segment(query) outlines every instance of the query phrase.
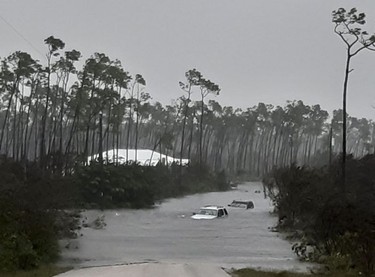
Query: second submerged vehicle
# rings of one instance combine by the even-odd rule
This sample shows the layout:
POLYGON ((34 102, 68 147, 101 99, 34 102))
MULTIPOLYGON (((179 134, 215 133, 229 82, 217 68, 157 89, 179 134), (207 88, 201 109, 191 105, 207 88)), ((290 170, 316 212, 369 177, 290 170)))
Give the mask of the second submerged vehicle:
POLYGON ((244 208, 249 209, 253 209, 254 207, 254 203, 252 201, 248 200, 232 200, 234 201, 230 204, 228 204, 228 206, 233 207, 244 208))

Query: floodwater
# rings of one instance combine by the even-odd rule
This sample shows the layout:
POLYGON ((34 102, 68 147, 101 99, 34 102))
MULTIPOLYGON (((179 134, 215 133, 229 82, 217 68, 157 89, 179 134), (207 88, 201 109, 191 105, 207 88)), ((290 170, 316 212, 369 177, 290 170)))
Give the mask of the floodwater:
POLYGON ((74 264, 78 267, 110 265, 151 262, 187 263, 208 263, 227 268, 239 268, 248 267, 272 270, 282 270, 305 271, 310 265, 298 261, 291 248, 292 244, 282 238, 280 234, 270 231, 270 227, 275 226, 278 218, 270 213, 273 208, 269 200, 264 198, 261 183, 252 182, 237 186, 238 189, 225 192, 216 192, 192 195, 187 197, 167 200, 154 209, 140 210, 125 210, 87 211, 83 214, 90 222, 101 215, 105 216, 106 227, 102 229, 83 228, 79 238, 71 242, 70 247, 62 252, 62 263, 74 264), (249 210, 238 208, 226 207, 230 215, 226 218, 210 220, 194 220, 189 217, 202 206, 210 204, 226 206, 234 200, 253 200, 255 208, 249 210))

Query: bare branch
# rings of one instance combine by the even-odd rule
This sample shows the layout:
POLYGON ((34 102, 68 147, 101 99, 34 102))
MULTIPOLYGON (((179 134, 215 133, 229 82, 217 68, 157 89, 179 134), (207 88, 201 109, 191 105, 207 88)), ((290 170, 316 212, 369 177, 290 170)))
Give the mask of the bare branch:
POLYGON ((354 23, 347 23, 343 22, 342 24, 346 27, 347 31, 347 33, 345 34, 351 35, 355 37, 355 40, 351 43, 347 42, 347 44, 351 45, 348 47, 351 47, 356 44, 356 43, 359 39, 358 35, 352 30, 354 29, 352 29, 348 26, 354 23))
POLYGON ((353 56, 354 56, 364 49, 369 49, 367 50, 375 51, 375 49, 369 48, 372 46, 374 46, 375 48, 374 42, 370 43, 367 43, 363 44, 363 46, 357 49, 352 55, 353 56))
POLYGON ((348 47, 349 48, 351 47, 349 43, 347 41, 343 35, 343 33, 337 30, 340 24, 338 23, 336 23, 336 25, 334 29, 334 31, 337 35, 341 36, 340 37, 343 41, 348 47))

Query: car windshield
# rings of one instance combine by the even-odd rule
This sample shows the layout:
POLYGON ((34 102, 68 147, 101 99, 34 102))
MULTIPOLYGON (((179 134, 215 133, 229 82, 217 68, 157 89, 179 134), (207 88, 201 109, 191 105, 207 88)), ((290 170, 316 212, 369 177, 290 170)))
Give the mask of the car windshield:
POLYGON ((200 209, 199 213, 198 214, 204 215, 208 215, 217 216, 217 211, 212 209, 200 209))

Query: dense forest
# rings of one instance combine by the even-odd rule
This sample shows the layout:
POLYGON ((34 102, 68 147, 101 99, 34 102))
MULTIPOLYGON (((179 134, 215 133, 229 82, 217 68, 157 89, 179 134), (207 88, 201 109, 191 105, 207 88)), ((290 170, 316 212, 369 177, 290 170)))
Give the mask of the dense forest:
MULTIPOLYGON (((48 169, 65 175, 77 163, 86 163, 88 156, 112 149, 153 149, 171 156, 191 159, 208 165, 215 170, 225 169, 231 176, 241 171, 258 177, 276 167, 288 165, 293 163, 311 165, 328 163, 332 156, 340 152, 342 140, 342 109, 335 110, 331 115, 318 105, 307 105, 300 101, 288 101, 284 107, 261 103, 255 105, 251 103, 246 110, 219 105, 219 97, 220 87, 203 76, 197 69, 188 70, 180 80, 181 91, 176 91, 176 98, 173 105, 163 106, 160 102, 153 103, 144 78, 139 74, 132 75, 124 69, 120 61, 111 59, 103 53, 95 53, 89 58, 83 61, 79 50, 64 51, 65 45, 63 41, 52 36, 45 40, 46 48, 46 64, 42 64, 27 53, 17 51, 1 60, 0 85, 2 104, 0 115, 0 153, 19 162, 38 161, 40 168, 48 169), (192 94, 199 95, 200 100, 192 101, 192 94), (83 64, 81 69, 76 68, 83 64)), ((359 157, 374 151, 374 121, 349 116, 347 127, 347 152, 359 157)))

